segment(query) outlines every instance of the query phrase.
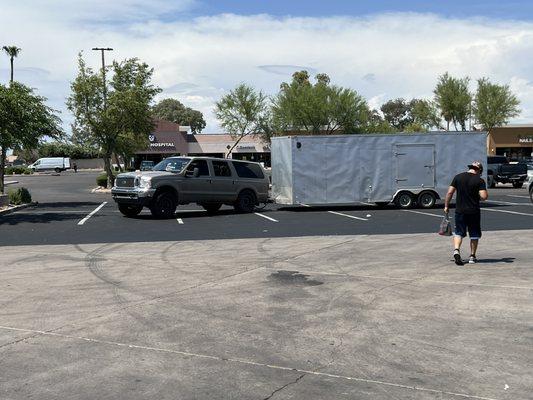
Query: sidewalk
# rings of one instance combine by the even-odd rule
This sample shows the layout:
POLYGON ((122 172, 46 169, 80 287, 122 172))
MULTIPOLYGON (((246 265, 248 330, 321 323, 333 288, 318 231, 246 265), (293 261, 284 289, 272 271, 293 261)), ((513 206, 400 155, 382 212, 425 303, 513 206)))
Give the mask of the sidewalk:
POLYGON ((528 399, 533 382, 530 372, 531 360, 533 307, 532 230, 485 232, 479 250, 480 264, 457 267, 452 260, 450 239, 433 234, 316 237, 115 244, 4 247, 0 281, 7 284, 0 294, 5 311, 0 318, 0 370, 5 371, 3 387, 6 397, 82 397, 127 399, 144 397, 124 390, 122 385, 145 379, 157 390, 157 398, 268 398, 274 391, 279 398, 308 399, 338 398, 387 399, 528 399))

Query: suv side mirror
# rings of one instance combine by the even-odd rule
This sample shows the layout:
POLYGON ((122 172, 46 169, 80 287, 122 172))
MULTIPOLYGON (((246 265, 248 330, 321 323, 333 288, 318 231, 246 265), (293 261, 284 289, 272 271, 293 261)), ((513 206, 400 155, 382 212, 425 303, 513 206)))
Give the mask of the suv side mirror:
POLYGON ((199 167, 198 169, 197 167, 193 169, 193 177, 197 178, 197 176, 198 178, 200 174, 199 167))

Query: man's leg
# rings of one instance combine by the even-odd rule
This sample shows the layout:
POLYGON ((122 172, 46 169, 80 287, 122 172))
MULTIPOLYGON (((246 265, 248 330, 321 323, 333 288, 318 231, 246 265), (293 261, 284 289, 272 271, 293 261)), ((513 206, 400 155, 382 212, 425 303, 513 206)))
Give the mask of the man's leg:
POLYGON ((470 244, 471 251, 471 255, 475 256, 478 246, 479 239, 471 239, 470 244))
POLYGON ((456 212, 455 215, 455 230, 453 240, 454 246, 454 250, 453 255, 456 265, 464 265, 460 253, 460 249, 463 239, 466 235, 466 225, 464 215, 456 212))
POLYGON ((460 250, 460 248, 462 244, 463 239, 462 237, 458 235, 454 235, 453 237, 453 241, 454 249, 460 250))
POLYGON ((469 216, 468 226, 468 230, 470 237, 470 242, 471 254, 469 259, 469 263, 476 263, 477 261, 476 254, 478 246, 479 240, 482 235, 480 224, 480 213, 469 216))

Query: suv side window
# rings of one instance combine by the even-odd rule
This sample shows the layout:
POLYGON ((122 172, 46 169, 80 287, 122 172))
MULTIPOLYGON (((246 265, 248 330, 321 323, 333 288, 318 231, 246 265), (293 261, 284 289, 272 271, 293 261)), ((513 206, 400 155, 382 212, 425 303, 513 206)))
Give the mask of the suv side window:
POLYGON ((198 168, 199 170, 199 176, 210 176, 209 172, 208 165, 206 160, 193 160, 188 166, 186 172, 187 175, 192 175, 194 168, 198 168))
POLYGON ((231 170, 230 170, 228 162, 224 161, 212 161, 213 168, 214 172, 214 176, 219 177, 231 177, 231 170))
POLYGON ((263 179, 264 175, 262 170, 260 166, 256 164, 244 162, 232 162, 237 174, 241 178, 248 178, 263 179))

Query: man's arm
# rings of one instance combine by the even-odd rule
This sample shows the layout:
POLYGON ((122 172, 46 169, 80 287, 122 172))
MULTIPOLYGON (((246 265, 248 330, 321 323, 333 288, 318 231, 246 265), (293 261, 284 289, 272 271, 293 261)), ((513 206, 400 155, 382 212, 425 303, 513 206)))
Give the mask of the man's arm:
POLYGON ((445 197, 445 203, 444 212, 447 213, 449 212, 449 204, 456 190, 457 189, 453 186, 449 186, 448 192, 447 193, 445 197))
POLYGON ((482 178, 481 180, 481 184, 479 190, 479 196, 481 201, 484 201, 488 199, 488 194, 485 181, 482 178))

